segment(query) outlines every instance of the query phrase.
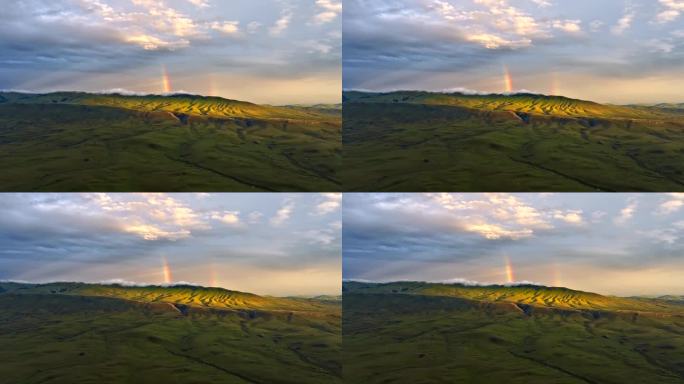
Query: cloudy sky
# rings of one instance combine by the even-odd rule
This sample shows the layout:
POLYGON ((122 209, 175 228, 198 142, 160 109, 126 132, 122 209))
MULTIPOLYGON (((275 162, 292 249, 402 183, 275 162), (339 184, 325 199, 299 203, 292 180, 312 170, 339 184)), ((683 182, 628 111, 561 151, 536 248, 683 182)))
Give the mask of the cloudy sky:
POLYGON ((0 88, 35 91, 68 90, 98 91, 116 89, 150 93, 181 91, 273 104, 339 102, 341 90, 341 0, 28 0, 14 0, 4 4, 0 27, 0 88), (164 86, 163 72, 168 73, 169 87, 164 86))
POLYGON ((345 194, 343 213, 343 275, 345 279, 380 281, 408 280, 495 283, 512 283, 526 281, 552 286, 561 286, 606 294, 623 295, 684 294, 684 194, 566 194, 345 194))
POLYGON ((343 26, 344 88, 349 89, 383 90, 404 89, 440 90, 461 88, 490 92, 508 91, 504 73, 510 72, 513 91, 524 89, 546 94, 556 94, 602 102, 621 103, 684 102, 684 0, 345 0, 343 26))
POLYGON ((339 294, 341 281, 340 194, 284 194, 0 194, 0 280, 16 280, 34 282, 59 281, 76 281, 95 282, 117 280, 138 283, 171 283, 180 281, 269 295, 300 295, 339 294))

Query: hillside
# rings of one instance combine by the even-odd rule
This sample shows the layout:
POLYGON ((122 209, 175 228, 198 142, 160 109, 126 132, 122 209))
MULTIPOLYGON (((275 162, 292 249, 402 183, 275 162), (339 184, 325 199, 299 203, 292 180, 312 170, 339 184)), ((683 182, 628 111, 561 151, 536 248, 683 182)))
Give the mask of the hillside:
POLYGON ((0 177, 3 191, 196 191, 339 191, 340 184, 337 174, 340 162, 341 142, 341 118, 339 112, 303 107, 275 107, 219 98, 188 95, 154 96, 124 96, 66 92, 41 95, 35 94, 0 93, 0 164, 5 171, 0 177))
POLYGON ((221 118, 243 118, 293 120, 331 120, 330 116, 321 113, 314 108, 296 107, 277 107, 215 97, 184 94, 177 94, 164 96, 158 95, 147 95, 143 96, 112 94, 95 94, 80 92, 56 92, 44 94, 0 93, 0 103, 7 104, 26 104, 79 105, 109 107, 120 108, 143 112, 168 112, 176 115, 203 116, 221 118))
POLYGON ((344 161, 341 176, 346 190, 355 191, 369 190, 415 192, 432 190, 451 191, 496 191, 519 192, 550 191, 684 191, 684 114, 682 110, 643 106, 614 106, 563 97, 528 94, 496 95, 469 95, 405 91, 386 93, 344 92, 343 126, 344 161))
POLYGON ((575 310, 629 311, 663 313, 680 313, 684 316, 684 307, 674 305, 665 298, 652 299, 638 298, 626 298, 600 295, 595 293, 579 291, 561 287, 550 287, 531 285, 504 286, 500 285, 478 286, 469 286, 461 284, 449 284, 418 282, 397 282, 380 284, 351 282, 347 282, 344 286, 345 293, 386 294, 390 293, 431 296, 438 297, 449 297, 472 300, 480 302, 499 302, 514 303, 539 307, 575 310))
POLYGON ((0 381, 11 383, 118 383, 122 382, 175 383, 333 383, 341 382, 340 352, 341 348, 340 303, 311 299, 293 299, 266 297, 222 289, 191 286, 143 287, 74 283, 28 284, 0 283, 0 305, 4 308, 0 316, 0 381))
POLYGON ((343 358, 346 379, 353 382, 376 383, 403 382, 430 383, 468 383, 559 384, 684 383, 684 367, 681 363, 681 354, 684 349, 684 305, 657 299, 635 299, 611 297, 564 288, 553 288, 537 286, 472 286, 407 282, 380 284, 345 282, 343 324, 344 341, 343 358))

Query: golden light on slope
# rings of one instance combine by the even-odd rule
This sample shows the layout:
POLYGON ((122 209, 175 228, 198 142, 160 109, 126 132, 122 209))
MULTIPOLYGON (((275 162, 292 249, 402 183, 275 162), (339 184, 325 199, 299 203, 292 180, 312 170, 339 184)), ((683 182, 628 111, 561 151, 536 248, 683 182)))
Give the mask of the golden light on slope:
POLYGON ((512 264, 511 263, 510 259, 507 255, 505 256, 504 257, 505 267, 505 271, 507 282, 507 283, 511 283, 515 281, 515 278, 512 264))
POLYGON ((508 68, 505 64, 503 68, 504 70, 504 86, 505 92, 512 92, 513 90, 513 84, 511 76, 508 68))
POLYGON ((163 257, 163 270, 164 282, 168 284, 172 282, 172 277, 171 270, 167 261, 166 257, 163 257))
POLYGON ((166 93, 170 93, 172 90, 170 79, 167 70, 166 65, 162 65, 162 84, 163 92, 166 93))

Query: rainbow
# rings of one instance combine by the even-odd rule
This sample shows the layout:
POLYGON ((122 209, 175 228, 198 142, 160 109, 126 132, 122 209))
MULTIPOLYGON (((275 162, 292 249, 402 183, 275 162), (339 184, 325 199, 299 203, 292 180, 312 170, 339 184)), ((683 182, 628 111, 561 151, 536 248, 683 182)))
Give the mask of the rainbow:
POLYGON ((166 93, 170 93, 172 90, 170 79, 167 70, 166 65, 162 65, 162 84, 163 92, 166 93))
POLYGON ((513 283, 515 280, 515 278, 512 264, 511 263, 510 259, 508 256, 504 256, 505 267, 505 271, 507 282, 508 283, 513 283))
POLYGON ((503 67, 504 77, 504 88, 507 93, 513 92, 513 82, 508 68, 505 64, 503 67))
POLYGON ((171 270, 167 261, 166 257, 163 257, 163 264, 162 271, 164 278, 164 282, 169 285, 172 281, 172 277, 171 270))

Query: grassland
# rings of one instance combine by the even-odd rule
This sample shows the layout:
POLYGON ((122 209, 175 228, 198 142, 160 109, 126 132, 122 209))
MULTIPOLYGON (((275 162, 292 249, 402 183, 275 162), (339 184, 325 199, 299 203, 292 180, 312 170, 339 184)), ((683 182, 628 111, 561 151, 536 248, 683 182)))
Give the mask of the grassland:
POLYGON ((344 286, 343 342, 343 359, 345 379, 355 383, 506 383, 553 384, 684 383, 684 306, 682 302, 654 299, 611 297, 568 289, 533 286, 506 287, 502 286, 476 287, 408 282, 381 284, 346 282, 344 286))
POLYGON ((338 173, 341 160, 341 129, 340 112, 332 106, 298 107, 275 107, 219 98, 188 95, 147 96, 98 95, 83 93, 56 93, 41 95, 13 93, 0 93, 0 165, 3 171, 0 177, 0 191, 291 191, 336 191, 341 189, 338 173))
POLYGON ((684 110, 670 106, 613 106, 562 97, 526 94, 506 95, 466 95, 406 91, 387 93, 345 92, 343 116, 343 167, 340 173, 345 190, 354 191, 521 191, 684 191, 684 110))
POLYGON ((185 286, 173 287, 129 287, 64 283, 41 285, 1 283, 0 289, 0 382, 5 383, 237 383, 341 383, 340 349, 341 343, 340 320, 340 303, 329 300, 274 298, 221 289, 185 286))

